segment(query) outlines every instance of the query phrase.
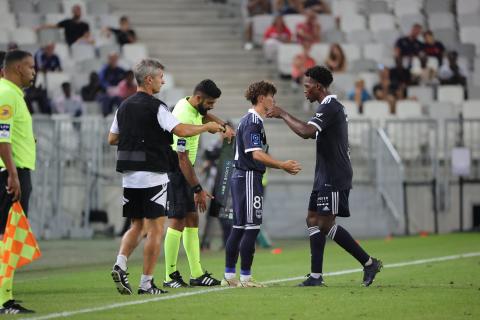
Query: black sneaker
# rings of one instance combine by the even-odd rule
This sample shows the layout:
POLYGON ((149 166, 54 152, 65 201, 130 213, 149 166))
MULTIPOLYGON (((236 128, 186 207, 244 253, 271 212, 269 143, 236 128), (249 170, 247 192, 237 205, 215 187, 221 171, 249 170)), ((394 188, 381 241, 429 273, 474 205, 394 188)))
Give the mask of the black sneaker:
POLYGON ((212 277, 211 278, 211 273, 208 273, 206 270, 205 273, 201 276, 197 278, 191 278, 190 281, 190 286, 216 286, 221 284, 221 281, 218 280, 212 277))
POLYGON ((313 277, 309 274, 307 274, 307 279, 301 283, 297 285, 301 287, 310 286, 326 286, 322 276, 321 275, 318 279, 313 277))
POLYGON ((128 278, 128 274, 127 272, 122 270, 118 265, 115 265, 111 272, 111 275, 119 293, 123 295, 131 295, 133 292, 129 284, 128 278))
POLYGON ((18 301, 12 300, 8 300, 8 301, 4 303, 0 309, 0 314, 20 314, 31 313, 35 313, 35 311, 27 309, 18 304, 18 301))
POLYGON ((367 287, 371 285, 373 282, 377 273, 381 271, 381 269, 383 266, 382 261, 374 258, 372 258, 372 264, 364 267, 363 285, 367 287))
POLYGON ((141 288, 138 289, 138 294, 140 295, 144 294, 155 295, 164 294, 168 292, 169 291, 165 291, 155 286, 154 282, 152 278, 151 283, 151 287, 147 290, 145 290, 141 288))
POLYGON ((164 287, 177 288, 185 287, 189 287, 191 286, 186 283, 185 283, 182 277, 179 272, 180 271, 175 271, 169 275, 171 281, 164 281, 163 284, 164 287))

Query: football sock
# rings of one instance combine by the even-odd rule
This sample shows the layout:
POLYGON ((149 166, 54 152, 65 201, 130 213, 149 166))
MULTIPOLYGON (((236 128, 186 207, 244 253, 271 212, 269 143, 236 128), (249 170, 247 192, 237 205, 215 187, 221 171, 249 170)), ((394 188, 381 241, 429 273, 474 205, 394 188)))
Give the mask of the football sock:
POLYGON ((232 273, 228 270, 233 270, 235 273, 235 267, 238 260, 240 243, 245 230, 233 227, 231 231, 225 247, 226 263, 226 273, 232 273))
POLYGON ((240 244, 241 267, 241 271, 244 272, 250 271, 253 261, 255 250, 255 245, 257 237, 261 229, 249 229, 245 231, 244 235, 240 244))
POLYGON ((370 266, 373 262, 372 258, 370 257, 368 261, 363 265, 365 266, 370 266))
POLYGON ((352 237, 349 232, 337 224, 333 225, 328 234, 328 236, 348 252, 356 259, 360 262, 362 266, 366 264, 369 260, 369 256, 359 245, 352 237))
POLYGON ((147 290, 151 288, 151 281, 153 278, 153 276, 151 275, 146 275, 142 274, 140 282, 140 288, 144 290, 147 290))
POLYGON ((127 269, 127 257, 123 255, 118 255, 116 261, 115 265, 117 265, 124 271, 128 270, 127 269))
POLYGON ((323 270, 323 261, 324 251, 326 240, 325 235, 320 231, 318 225, 313 227, 309 227, 308 229, 310 241, 311 259, 311 274, 322 274, 323 270))
POLYGON ((177 267, 176 267, 181 238, 182 236, 182 232, 169 227, 167 230, 165 239, 164 243, 165 261, 166 271, 166 275, 165 277, 166 281, 171 281, 169 275, 176 271, 177 271, 177 267))
POLYGON ((191 276, 195 278, 201 277, 203 273, 200 261, 200 245, 199 241, 198 228, 193 228, 185 227, 183 234, 183 244, 188 260, 190 268, 191 276))
MULTIPOLYGON (((224 275, 225 279, 230 280, 230 279, 234 279, 236 277, 236 273, 234 272, 228 272, 226 271, 224 275)), ((230 269, 229 271, 231 271, 230 269)))
POLYGON ((248 270, 242 270, 240 276, 240 281, 245 282, 251 280, 251 275, 250 270, 246 271, 248 270))

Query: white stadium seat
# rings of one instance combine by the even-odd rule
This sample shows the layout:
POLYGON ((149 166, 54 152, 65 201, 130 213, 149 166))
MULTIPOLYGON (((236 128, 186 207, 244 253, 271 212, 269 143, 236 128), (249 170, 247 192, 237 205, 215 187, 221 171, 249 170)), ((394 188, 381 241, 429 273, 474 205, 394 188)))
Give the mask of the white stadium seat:
MULTIPOLYGON (((265 14, 267 15, 257 15, 253 17, 253 42, 258 45, 261 45, 263 41, 263 37, 266 30, 271 24, 273 20, 273 16, 269 14, 265 14)), ((295 31, 289 30, 293 33, 295 31)))
POLYGON ((464 88, 460 85, 442 85, 438 87, 437 92, 437 100, 441 102, 448 102, 452 103, 456 105, 460 105, 464 100, 464 88))
POLYGON ((456 3, 456 11, 458 15, 463 14, 480 13, 480 1, 476 0, 457 0, 456 3))
POLYGON ((476 99, 477 100, 468 100, 464 102, 462 107, 463 117, 466 119, 474 118, 475 119, 480 119, 480 100, 476 99))
POLYGON ((438 13, 433 13, 428 15, 428 25, 430 29, 446 29, 455 28, 455 20, 453 14, 449 12, 436 12, 438 13))
POLYGON ((286 44, 281 43, 278 48, 277 63, 277 68, 280 74, 289 75, 291 74, 291 68, 293 59, 297 54, 302 52, 302 46, 294 43, 286 44))
POLYGON ((138 62, 140 60, 144 58, 148 57, 148 52, 146 46, 143 44, 138 43, 134 43, 132 44, 125 44, 122 49, 123 49, 123 57, 131 63, 134 64, 138 62))
POLYGON ((370 30, 378 31, 381 30, 392 30, 396 29, 395 23, 395 19, 393 15, 385 13, 377 13, 375 14, 371 14, 369 17, 369 26, 370 30))
POLYGON ((421 104, 417 101, 411 100, 399 100, 396 104, 396 114, 398 118, 419 118, 423 116, 422 112, 422 108, 421 104))
POLYGON ((36 44, 38 41, 36 32, 32 30, 34 29, 28 28, 18 28, 10 31, 10 36, 11 40, 16 42, 19 45, 32 44, 36 44))
POLYGON ((390 113, 390 106, 386 101, 370 100, 363 103, 363 114, 365 118, 371 119, 377 121, 377 124, 383 125, 384 121, 392 117, 390 113))
POLYGON ((349 14, 347 15, 342 15, 340 19, 340 29, 344 32, 350 32, 356 30, 365 30, 366 28, 366 21, 365 16, 364 16, 357 14, 349 14))

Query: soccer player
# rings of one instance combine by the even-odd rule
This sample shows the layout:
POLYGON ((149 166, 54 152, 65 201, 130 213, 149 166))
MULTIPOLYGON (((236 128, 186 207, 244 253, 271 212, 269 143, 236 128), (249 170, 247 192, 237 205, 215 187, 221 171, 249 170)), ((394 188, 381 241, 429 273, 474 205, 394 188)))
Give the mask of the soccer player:
POLYGON ((225 130, 222 125, 212 122, 202 125, 181 124, 168 110, 167 106, 152 95, 159 92, 164 83, 163 76, 164 66, 156 59, 143 59, 134 68, 135 77, 138 85, 137 92, 122 102, 116 114, 109 133, 108 142, 112 145, 118 145, 117 160, 117 171, 122 173, 124 191, 123 196, 123 216, 131 220, 131 227, 123 236, 119 252, 111 274, 118 291, 125 295, 131 295, 132 291, 127 276, 127 260, 142 238, 146 234, 143 256, 144 265, 139 287, 138 294, 150 294, 154 295, 166 293, 154 284, 153 277, 154 269, 160 252, 166 210, 168 173, 178 161, 177 154, 170 148, 173 141, 173 134, 184 137, 197 135, 206 131, 213 133, 225 130))
POLYGON ((246 99, 252 103, 252 107, 239 123, 235 148, 234 169, 231 180, 232 203, 234 214, 233 227, 226 244, 226 266, 222 286, 259 287, 265 286, 252 279, 251 268, 254 256, 256 239, 262 222, 263 208, 263 194, 262 177, 265 172, 266 167, 281 169, 292 175, 297 174, 301 169, 300 164, 295 160, 280 161, 272 158, 268 153, 268 147, 262 119, 266 116, 267 111, 274 106, 274 97, 276 90, 274 85, 265 81, 251 83, 245 94, 246 99), (241 260, 240 281, 236 278, 236 264, 240 253, 241 260))
POLYGON ((299 286, 320 286, 324 285, 322 274, 324 249, 327 236, 333 240, 353 256, 364 268, 363 285, 369 286, 382 266, 382 262, 368 255, 352 237, 349 232, 335 222, 337 216, 342 217, 350 216, 348 200, 350 190, 352 186, 352 179, 353 173, 350 160, 348 140, 348 119, 343 105, 338 101, 336 96, 331 94, 328 89, 333 80, 331 72, 326 67, 316 66, 305 71, 304 86, 304 92, 307 99, 311 102, 319 102, 315 116, 307 123, 297 119, 276 105, 270 109, 267 116, 283 119, 293 132, 305 139, 316 138, 316 163, 314 184, 309 203, 306 221, 310 237, 311 261, 311 272, 308 278, 299 286))
MULTIPOLYGON (((202 212, 206 210, 206 200, 213 197, 202 188, 196 175, 194 168, 199 142, 200 135, 184 138, 174 135, 174 141, 172 148, 177 151, 180 167, 175 171, 169 173, 169 205, 168 214, 170 225, 167 231, 164 245, 166 272, 164 287, 178 288, 187 286, 177 268, 177 261, 181 238, 183 237, 183 244, 190 267, 190 286, 212 286, 219 285, 220 281, 212 277, 210 273, 203 271, 200 261, 200 247, 198 231, 199 217, 196 209, 202 212)), ((221 96, 221 91, 211 79, 205 79, 196 85, 192 96, 184 98, 178 101, 172 112, 175 117, 182 123, 189 124, 201 124, 206 121, 214 121, 226 127, 225 137, 231 140, 234 135, 234 130, 228 126, 221 120, 209 113, 214 107, 217 100, 221 96)))

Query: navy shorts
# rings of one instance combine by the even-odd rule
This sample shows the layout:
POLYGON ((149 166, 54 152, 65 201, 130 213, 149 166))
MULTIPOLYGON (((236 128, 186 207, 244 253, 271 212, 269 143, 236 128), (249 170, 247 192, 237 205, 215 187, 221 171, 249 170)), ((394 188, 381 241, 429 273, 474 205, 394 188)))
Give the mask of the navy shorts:
POLYGON ((348 199, 350 190, 336 190, 330 186, 325 186, 317 190, 313 190, 310 197, 309 203, 308 210, 316 212, 320 215, 333 215, 341 217, 350 217, 349 204, 348 199))
POLYGON ((186 217, 187 213, 193 212, 196 213, 194 198, 194 194, 189 184, 186 180, 182 172, 173 172, 168 174, 169 180, 168 187, 167 212, 168 218, 182 219, 186 217))
POLYGON ((123 217, 134 219, 142 219, 140 218, 154 219, 165 216, 165 212, 167 195, 167 184, 146 188, 124 188, 123 197, 123 217))
POLYGON ((232 204, 234 214, 233 221, 233 227, 243 229, 259 229, 262 223, 263 207, 263 195, 262 174, 255 171, 246 171, 235 169, 232 175, 231 182, 232 204))

